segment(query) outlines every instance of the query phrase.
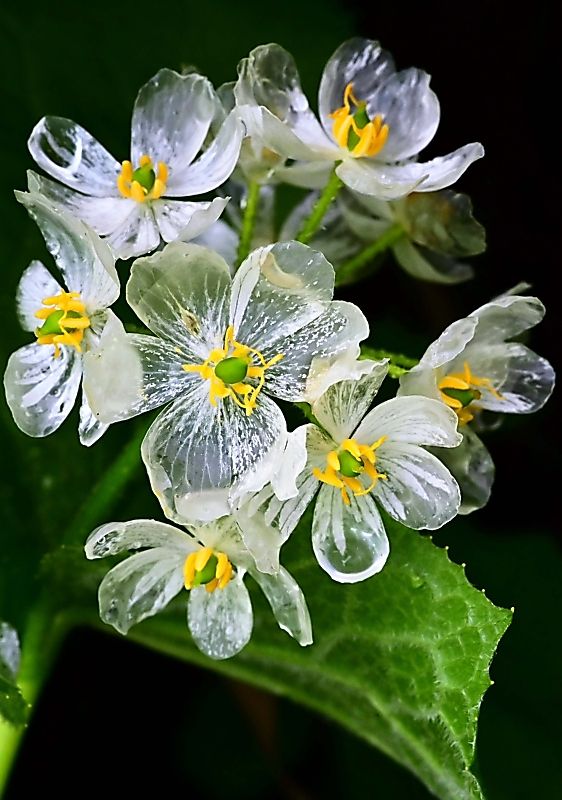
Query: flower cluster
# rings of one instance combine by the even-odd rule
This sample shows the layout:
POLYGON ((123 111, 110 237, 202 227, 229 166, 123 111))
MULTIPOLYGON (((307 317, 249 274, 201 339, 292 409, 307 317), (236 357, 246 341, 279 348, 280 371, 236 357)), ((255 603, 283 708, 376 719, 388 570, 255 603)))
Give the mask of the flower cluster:
POLYGON ((133 111, 130 155, 119 163, 80 125, 57 116, 40 119, 29 139, 29 152, 48 177, 30 172, 28 191, 15 194, 38 225, 63 279, 62 284, 37 260, 22 273, 16 305, 23 328, 36 338, 10 356, 5 375, 6 398, 18 428, 34 438, 52 434, 70 413, 82 384, 79 438, 90 447, 113 424, 161 407, 143 439, 141 453, 151 486, 170 524, 148 519, 103 524, 86 541, 87 558, 128 555, 108 572, 99 588, 100 617, 121 632, 162 610, 184 588, 188 593, 188 626, 196 646, 213 659, 229 658, 250 640, 253 620, 246 573, 261 587, 279 625, 302 645, 312 644, 312 626, 303 591, 281 564, 281 549, 312 504, 312 548, 320 567, 339 583, 361 582, 383 569, 390 553, 385 516, 413 529, 432 530, 487 503, 493 479, 493 460, 478 435, 487 413, 526 413, 540 409, 552 391, 554 375, 549 363, 512 338, 539 322, 545 310, 537 298, 509 292, 450 325, 414 366, 402 367, 392 354, 364 359, 360 349, 369 336, 369 324, 358 306, 333 298, 336 285, 362 280, 388 250, 414 278, 450 283, 470 278, 472 267, 456 260, 484 250, 484 231, 472 216, 470 199, 448 188, 484 150, 471 143, 444 157, 421 163, 417 156, 438 130, 439 104, 425 72, 412 68, 397 72, 391 56, 376 42, 356 38, 341 45, 325 66, 320 85, 317 118, 303 93, 293 58, 277 44, 258 47, 238 65, 238 80, 215 90, 205 76, 162 69, 140 89, 133 111), (275 194, 284 182, 309 189, 276 233, 273 211, 275 194), (115 260, 132 259, 125 294, 132 318, 119 319, 110 307, 121 294, 115 260), (397 395, 376 404, 376 396, 387 375, 400 380, 397 395), (287 404, 296 404, 310 422, 289 430, 287 404))

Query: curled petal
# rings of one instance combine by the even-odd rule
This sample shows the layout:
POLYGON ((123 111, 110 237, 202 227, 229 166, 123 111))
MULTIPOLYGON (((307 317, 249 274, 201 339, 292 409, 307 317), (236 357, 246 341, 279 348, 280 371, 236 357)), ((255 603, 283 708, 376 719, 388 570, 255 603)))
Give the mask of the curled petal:
POLYGON ((107 236, 106 240, 117 257, 125 260, 144 255, 153 251, 157 248, 160 242, 160 233, 154 215, 153 209, 149 203, 135 203, 129 213, 118 227, 114 229, 112 233, 107 236))
POLYGON ((313 641, 311 619, 303 592, 293 577, 282 567, 276 575, 265 574, 257 570, 252 570, 251 575, 260 586, 268 601, 279 626, 297 640, 301 646, 311 645, 313 641))
POLYGON ((86 397, 83 386, 82 398, 79 415, 79 438, 82 445, 90 446, 97 442, 108 429, 108 424, 100 422, 93 413, 86 397))
POLYGON ((162 238, 168 243, 176 240, 189 241, 199 236, 203 233, 218 220, 228 202, 228 198, 215 198, 210 202, 192 202, 177 200, 160 200, 153 203, 153 210, 162 238))
POLYGON ((411 275, 416 278, 433 282, 447 284, 456 284, 469 279, 474 276, 474 271, 470 265, 458 261, 451 257, 436 253, 419 246, 415 246, 409 239, 403 237, 394 244, 392 249, 398 263, 411 275))
POLYGON ((495 468, 490 453, 480 439, 469 426, 465 427, 462 443, 457 448, 445 450, 437 447, 432 451, 447 467, 459 485, 461 493, 461 503, 458 514, 468 514, 485 506, 489 499, 495 475, 495 468))
POLYGON ((150 519, 139 519, 125 522, 110 522, 96 528, 89 536, 85 545, 85 554, 88 559, 94 559, 117 555, 127 551, 149 548, 161 548, 172 551, 183 557, 199 548, 196 540, 173 526, 150 519))

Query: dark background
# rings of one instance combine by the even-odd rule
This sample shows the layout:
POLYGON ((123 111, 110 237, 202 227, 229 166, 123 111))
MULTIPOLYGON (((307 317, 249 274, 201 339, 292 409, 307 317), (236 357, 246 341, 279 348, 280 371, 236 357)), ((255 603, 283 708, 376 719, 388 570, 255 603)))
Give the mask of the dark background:
MULTIPOLYGON (((358 301, 372 323, 374 345, 419 355, 447 324, 524 279, 547 305, 547 318, 531 336, 531 346, 559 367, 560 305, 556 283, 560 262, 560 228, 558 204, 560 131, 551 122, 559 103, 555 71, 559 28, 537 3, 521 15, 508 3, 365 4, 290 0, 279 5, 221 0, 215 3, 63 2, 4 3, 0 9, 0 109, 0 200, 3 247, 1 314, 13 324, 12 300, 19 275, 31 256, 43 255, 43 243, 10 191, 25 186, 25 169, 34 166, 26 150, 27 135, 42 114, 57 114, 75 119, 99 138, 118 159, 127 155, 130 112, 136 91, 159 67, 194 63, 217 84, 234 77, 236 62, 255 45, 275 40, 294 53, 312 103, 324 62, 342 39, 355 34, 380 39, 399 65, 426 68, 441 102, 442 123, 426 156, 440 155, 470 141, 482 140, 487 154, 459 181, 459 189, 472 195, 476 216, 488 229, 488 252, 474 260, 476 280, 452 289, 414 282, 389 262, 374 281, 344 295, 358 301)), ((84 630, 74 633, 66 643, 29 730, 7 798, 17 800, 39 789, 66 797, 98 795, 174 796, 179 792, 194 798, 428 798, 428 794, 413 777, 356 738, 299 707, 131 645, 125 640, 84 630)), ((487 439, 498 469, 491 502, 483 512, 452 524, 438 536, 457 561, 466 561, 468 577, 499 605, 516 607, 514 622, 501 643, 491 674, 495 681, 482 706, 476 769, 491 800, 549 800, 562 793, 562 773, 559 766, 561 705, 559 498, 559 430, 556 392, 548 407, 532 418, 510 419, 487 439)))

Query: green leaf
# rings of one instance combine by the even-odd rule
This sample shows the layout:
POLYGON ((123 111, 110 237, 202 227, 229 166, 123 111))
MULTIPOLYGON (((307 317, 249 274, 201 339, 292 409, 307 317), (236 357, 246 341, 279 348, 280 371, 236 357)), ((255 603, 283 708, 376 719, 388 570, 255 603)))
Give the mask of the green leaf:
POLYGON ((482 696, 490 684, 488 668, 498 642, 511 620, 511 612, 497 608, 466 580, 463 568, 451 562, 445 550, 435 546, 429 538, 387 521, 392 553, 381 574, 361 584, 345 586, 336 584, 320 570, 310 554, 309 518, 296 530, 284 553, 284 561, 304 589, 313 619, 315 645, 302 649, 278 630, 258 591, 252 593, 256 618, 252 642, 232 661, 212 662, 195 649, 185 625, 185 598, 166 613, 133 629, 130 637, 151 647, 257 685, 318 710, 370 742, 416 774, 435 795, 443 800, 475 800, 483 795, 470 767, 473 761, 477 719, 482 696))
POLYGON ((27 705, 16 682, 19 667, 20 653, 19 641, 16 631, 5 622, 0 622, 0 715, 7 721, 17 727, 24 725, 27 717, 27 705))

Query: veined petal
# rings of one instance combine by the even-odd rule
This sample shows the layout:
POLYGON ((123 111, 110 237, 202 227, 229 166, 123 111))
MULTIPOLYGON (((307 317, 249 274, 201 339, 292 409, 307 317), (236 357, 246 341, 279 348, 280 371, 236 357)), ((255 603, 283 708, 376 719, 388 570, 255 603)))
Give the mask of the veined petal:
POLYGON ((393 245, 392 249, 398 263, 411 275, 416 278, 433 282, 447 284, 455 284, 470 279, 474 274, 473 268, 468 264, 459 261, 452 257, 437 253, 422 247, 414 245, 405 235, 393 245))
POLYGON ((221 215, 228 202, 229 198, 216 198, 209 202, 193 202, 178 200, 160 200, 153 202, 152 206, 158 227, 164 241, 171 242, 176 240, 187 241, 194 239, 199 236, 217 221, 221 215))
POLYGON ((139 203, 135 202, 126 218, 106 239, 116 256, 124 260, 144 255, 153 251, 157 248, 160 242, 160 233, 154 215, 153 209, 150 203, 139 203))
POLYGON ((358 347, 354 345, 346 350, 333 356, 327 357, 318 357, 312 360, 306 387, 306 402, 314 403, 333 385, 345 380, 355 381, 370 372, 369 362, 358 358, 358 347))
POLYGON ((147 433, 142 446, 142 456, 148 471, 152 486, 167 514, 188 520, 207 520, 230 514, 230 496, 249 474, 259 473, 262 486, 269 480, 274 467, 270 460, 270 452, 284 446, 286 434, 286 424, 282 413, 275 403, 262 393, 259 397, 253 413, 249 416, 228 397, 213 406, 209 403, 209 388, 206 381, 196 381, 157 418, 147 433))
POLYGON ((157 547, 146 551, 138 553, 128 558, 109 571, 100 584, 98 596, 101 619, 121 633, 126 634, 132 626, 162 610, 183 588, 183 567, 185 555, 164 547, 157 547))
POLYGON ((212 143, 193 164, 176 173, 173 179, 168 182, 166 190, 166 196, 174 197, 199 195, 210 191, 216 188, 226 181, 233 171, 238 159, 240 149, 245 132, 245 128, 236 111, 232 111, 226 118, 212 143))
POLYGON ((170 525, 150 519, 138 519, 125 522, 110 522, 96 528, 89 536, 85 545, 85 554, 88 559, 94 559, 117 555, 127 551, 149 548, 157 548, 169 550, 184 558, 190 553, 200 548, 196 540, 184 532, 170 525))
POLYGON ((37 164, 53 177, 70 187, 96 197, 118 196, 117 179, 120 169, 120 165, 99 142, 95 139, 83 128, 70 120, 61 117, 49 116, 41 119, 34 128, 28 142, 29 151, 37 164))
POLYGON ((251 574, 265 594, 280 628, 296 639, 301 646, 311 645, 313 641, 311 619, 303 592, 293 577, 282 566, 275 575, 265 574, 257 570, 251 570, 251 574))
POLYGON ((442 461, 458 483, 461 493, 461 503, 458 514, 468 514, 485 506, 489 499, 495 475, 495 468, 490 454, 485 446, 470 426, 465 426, 463 433, 463 440, 457 448, 448 449, 435 448, 432 452, 442 461))
POLYGON ((307 451, 306 444, 308 426, 304 425, 288 434, 286 446, 271 480, 271 486, 276 496, 283 501, 296 496, 299 492, 296 480, 305 468, 307 461, 307 451))
POLYGON ((392 517, 410 528, 435 530, 448 522, 458 513, 460 502, 460 493, 458 485, 448 470, 435 456, 416 445, 403 442, 391 444, 386 442, 378 449, 377 469, 386 475, 386 479, 378 481, 372 492, 376 499, 392 517))
POLYGON ((383 50, 378 42, 362 38, 356 37, 341 44, 328 61, 324 69, 319 90, 319 109, 321 121, 327 133, 332 137, 333 121, 329 115, 343 106, 344 92, 347 85, 353 82, 353 92, 359 99, 367 101, 378 88, 386 77, 394 73, 395 69, 392 57, 388 52, 383 50))
POLYGON ((227 264, 218 254, 192 243, 174 242, 152 256, 135 260, 127 287, 127 300, 141 321, 156 334, 192 353, 195 361, 202 361, 207 358, 211 349, 221 347, 228 324, 228 306, 230 298, 230 272, 227 264))
POLYGON ((79 291, 89 313, 106 308, 114 302, 120 294, 119 281, 114 264, 114 257, 107 245, 85 224, 38 194, 32 193, 16 192, 16 197, 26 208, 41 230, 49 251, 53 256, 64 278, 69 291, 79 291))
POLYGON ((384 360, 379 362, 365 360, 356 362, 365 369, 364 375, 355 380, 342 380, 333 384, 312 406, 312 413, 338 444, 349 437, 367 412, 375 397, 388 371, 388 361, 384 360))
POLYGON ((135 101, 132 119, 132 131, 131 152, 133 164, 137 164, 143 155, 148 155, 154 163, 164 162, 169 170, 168 186, 173 187, 177 180, 177 175, 191 163, 201 148, 219 104, 211 83, 203 76, 192 73, 183 75, 167 68, 159 70, 140 90, 135 101))
POLYGON ((279 559, 279 551, 286 539, 278 529, 266 523, 264 515, 259 513, 251 515, 247 513, 247 509, 244 505, 236 511, 236 519, 238 523, 244 545, 251 555, 258 573, 278 574, 280 568, 279 559))
POLYGON ((21 348, 10 356, 4 377, 4 384, 7 402, 17 425, 23 432, 32 437, 44 437, 55 431, 67 417, 74 405, 80 384, 82 369, 81 358, 73 348, 61 347, 60 358, 54 359, 54 347, 34 343, 21 348))
POLYGON ((127 218, 138 205, 134 200, 120 196, 96 197, 83 194, 28 170, 28 187, 30 192, 39 193, 54 203, 62 207, 91 227, 99 236, 108 236, 124 225, 127 218))
POLYGON ((85 394, 83 385, 82 397, 79 415, 79 428, 78 428, 80 443, 86 446, 90 446, 97 442, 108 429, 109 425, 99 421, 93 413, 90 407, 85 394))
POLYGON ((480 143, 471 143, 459 148, 447 155, 435 158, 429 162, 418 163, 420 173, 426 176, 418 188, 418 192, 431 192, 443 189, 455 183, 472 163, 484 156, 484 149, 480 143))
POLYGON ((64 290, 40 261, 34 259, 24 271, 19 282, 16 297, 16 306, 19 320, 23 330, 31 332, 41 326, 40 320, 35 316, 35 312, 41 308, 43 299, 55 296, 64 290))
POLYGON ((394 443, 401 442, 413 445, 430 445, 442 447, 456 447, 463 438, 457 431, 458 418, 454 411, 440 401, 421 396, 413 395, 412 396, 392 398, 376 406, 363 420, 353 435, 360 443, 371 443, 385 435, 388 440, 382 444, 378 452, 381 456, 387 447, 394 447, 394 443))
POLYGON ((478 322, 474 340, 480 344, 496 343, 516 336, 539 323, 543 319, 545 312, 545 307, 537 297, 505 294, 479 308, 470 314, 469 318, 478 322))
POLYGON ((395 200, 404 197, 414 191, 422 191, 421 185, 429 173, 420 170, 418 162, 409 162, 402 164, 386 164, 381 161, 364 158, 356 159, 350 157, 345 159, 336 169, 336 173, 347 187, 353 191, 387 201, 395 200))
POLYGON ((312 541, 314 552, 320 566, 329 574, 332 579, 341 583, 354 583, 364 580, 381 571, 389 555, 389 544, 382 520, 373 499, 370 495, 358 496, 351 495, 349 506, 345 505, 339 489, 323 484, 316 501, 312 526, 312 541))
POLYGON ((241 265, 233 280, 230 309, 230 321, 239 340, 262 351, 265 347, 274 347, 276 342, 294 333, 321 315, 332 297, 334 284, 334 271, 323 255, 303 244, 293 241, 279 243, 255 250, 241 265))
POLYGON ((207 592, 203 586, 191 590, 188 606, 188 626, 195 643, 204 654, 216 660, 222 660, 233 656, 240 652, 250 639, 253 626, 253 614, 250 598, 241 575, 237 574, 224 589, 218 589, 213 592, 207 592))
MULTIPOLYGON (((277 353, 283 353, 284 358, 267 371, 266 382, 267 391, 274 396, 291 401, 308 401, 318 399, 308 394, 314 387, 307 384, 314 359, 320 359, 320 364, 326 364, 326 359, 353 351, 355 356, 359 355, 358 343, 367 337, 369 332, 367 320, 356 305, 342 301, 333 301, 323 314, 296 332, 283 339, 277 340, 271 348, 264 348, 263 353, 266 358, 271 358, 277 353)), ((318 374, 315 369, 313 376, 313 384, 317 383, 318 374)))

